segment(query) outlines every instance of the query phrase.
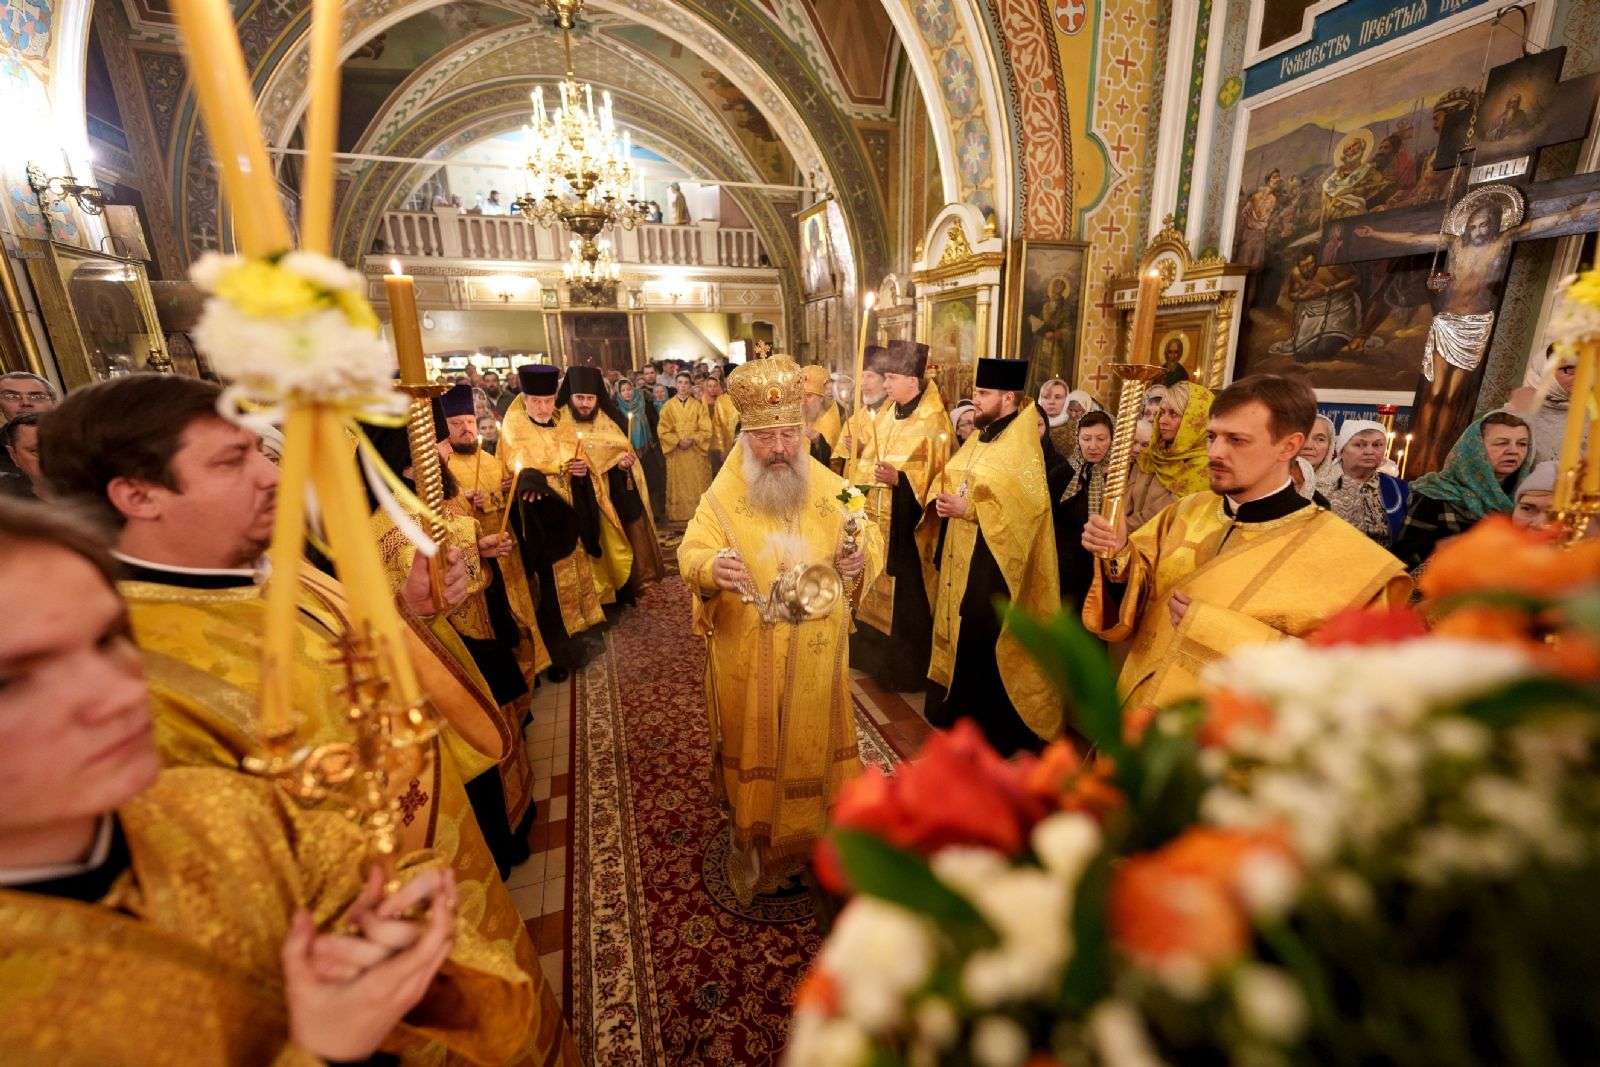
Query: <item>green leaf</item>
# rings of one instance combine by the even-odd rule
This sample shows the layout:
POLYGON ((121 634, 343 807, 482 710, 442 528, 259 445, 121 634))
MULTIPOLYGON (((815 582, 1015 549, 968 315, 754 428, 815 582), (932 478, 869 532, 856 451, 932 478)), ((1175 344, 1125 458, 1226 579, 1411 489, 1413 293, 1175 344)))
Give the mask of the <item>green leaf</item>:
POLYGON ((943 926, 967 927, 982 931, 987 938, 993 938, 993 932, 980 914, 968 900, 939 881, 925 862, 914 854, 896 847, 869 832, 839 828, 832 831, 832 839, 850 884, 855 891, 876 897, 924 916, 943 926))
POLYGON ((1460 713, 1494 728, 1505 728, 1516 724, 1534 715, 1554 710, 1583 710, 1600 713, 1600 694, 1594 688, 1551 676, 1532 676, 1519 679, 1506 686, 1467 700, 1460 707, 1460 713))
POLYGON ((1486 589, 1460 593, 1440 598, 1427 606, 1429 617, 1435 619, 1441 618, 1463 607, 1470 606, 1484 606, 1519 609, 1532 614, 1540 614, 1555 603, 1551 598, 1505 589, 1486 589))
POLYGON ((1099 750, 1122 761, 1127 752, 1122 733, 1121 702, 1117 694, 1115 676, 1105 650, 1073 614, 1063 611, 1044 623, 1012 605, 1003 608, 1003 618, 1013 634, 1040 666, 1076 714, 1076 726, 1099 750))
POLYGON ((1103 852, 1086 870, 1076 891, 1071 919, 1073 942, 1072 954, 1063 979, 1062 994, 1065 1005, 1074 1015, 1086 1012, 1109 993, 1111 981, 1111 952, 1108 914, 1112 872, 1111 857, 1103 852))

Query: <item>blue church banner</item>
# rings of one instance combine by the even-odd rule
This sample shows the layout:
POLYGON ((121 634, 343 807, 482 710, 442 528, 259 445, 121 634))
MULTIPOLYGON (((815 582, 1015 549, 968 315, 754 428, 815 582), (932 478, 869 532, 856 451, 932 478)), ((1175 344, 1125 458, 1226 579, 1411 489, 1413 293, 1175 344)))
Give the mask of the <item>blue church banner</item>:
POLYGON ((1364 52, 1427 28, 1468 10, 1488 5, 1490 0, 1350 0, 1339 7, 1315 17, 1313 37, 1245 70, 1243 96, 1247 98, 1278 87, 1364 52))

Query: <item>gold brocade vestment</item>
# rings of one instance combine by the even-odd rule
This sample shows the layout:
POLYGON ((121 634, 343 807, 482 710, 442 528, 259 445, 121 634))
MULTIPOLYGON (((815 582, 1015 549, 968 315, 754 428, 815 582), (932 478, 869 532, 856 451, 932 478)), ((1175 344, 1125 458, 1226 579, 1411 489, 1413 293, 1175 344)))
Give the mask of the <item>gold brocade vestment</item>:
MULTIPOLYGON (((507 527, 506 532, 512 539, 513 551, 497 560, 510 608, 524 634, 517 653, 525 674, 531 677, 550 667, 550 656, 537 626, 534 594, 527 577, 515 534, 507 527)), ((510 471, 496 455, 480 450, 473 457, 452 453, 446 461, 464 496, 476 490, 483 493, 483 507, 468 505, 479 526, 480 537, 500 530, 508 495, 501 487, 509 482, 510 471)))
POLYGON ((885 399, 875 408, 862 407, 847 419, 840 437, 841 447, 845 456, 845 468, 842 473, 847 482, 858 487, 865 487, 873 484, 876 460, 875 441, 872 428, 874 416, 886 406, 891 406, 885 399))
POLYGON ((667 473, 667 493, 666 512, 670 522, 686 522, 694 516, 700 498, 712 481, 708 456, 712 437, 712 422, 709 412, 700 400, 690 397, 674 397, 666 402, 659 412, 658 435, 666 459, 667 473), (691 447, 679 447, 686 441, 691 447))
MULTIPOLYGON (((878 459, 898 469, 921 508, 926 508, 937 494, 939 479, 952 454, 953 428, 937 385, 929 381, 913 412, 905 419, 896 418, 896 405, 888 400, 880 407, 866 431, 866 443, 875 457, 864 472, 868 498, 868 511, 886 545, 890 543, 893 488, 877 481, 875 472, 878 459)), ((892 629, 896 576, 885 573, 863 595, 858 620, 886 634, 892 629)), ((937 545, 937 524, 921 525, 917 539, 925 586, 932 588, 936 580, 934 555, 937 545)))
POLYGON ((661 579, 665 573, 641 463, 622 429, 599 409, 591 422, 582 422, 563 412, 554 427, 563 448, 582 457, 589 465, 589 476, 600 514, 602 556, 591 565, 601 603, 614 603, 619 589, 633 576, 639 590, 661 579), (631 456, 634 464, 625 471, 643 505, 643 515, 632 523, 624 523, 612 495, 608 473, 619 466, 624 456, 631 456))
MULTIPOLYGON (((941 492, 960 493, 963 486, 971 506, 966 517, 945 519, 944 548, 928 598, 933 607, 934 636, 928 678, 947 689, 951 687, 961 629, 961 607, 979 531, 1002 573, 1010 602, 1037 618, 1048 618, 1060 610, 1059 587, 1051 507, 1034 404, 1025 401, 1012 421, 991 441, 982 441, 980 432, 972 434, 946 465, 930 499, 941 492)), ((1007 695, 1024 723, 1041 738, 1052 739, 1061 731, 1061 699, 1038 666, 1011 634, 1009 626, 1003 626, 994 652, 1007 695)), ((938 529, 940 519, 930 506, 919 534, 938 529)))
POLYGON ((824 409, 807 429, 817 432, 819 440, 826 443, 830 456, 836 452, 838 443, 842 435, 844 425, 839 405, 832 401, 825 401, 824 409))
MULTIPOLYGON (((796 624, 764 623, 757 608, 718 588, 711 576, 714 557, 723 549, 734 549, 750 571, 755 588, 765 597, 779 573, 799 563, 832 562, 843 544, 842 479, 811 459, 806 501, 792 520, 757 511, 749 501, 742 462, 736 457, 725 464, 688 525, 678 555, 681 575, 694 592, 693 629, 708 640, 707 701, 712 717, 714 776, 719 794, 730 811, 735 849, 731 855, 733 885, 743 898, 773 888, 803 863, 826 827, 829 808, 841 785, 862 771, 849 687, 848 654, 850 607, 842 598, 828 617, 796 624)), ((862 582, 870 582, 883 567, 883 547, 875 526, 864 522, 858 540, 867 557, 862 582)))
POLYGON ((724 460, 730 455, 739 420, 737 408, 730 395, 725 392, 718 396, 711 408, 712 426, 711 451, 720 454, 724 460))
MULTIPOLYGON (((170 769, 117 812, 132 863, 98 904, 0 888, 0 1001, 7 1017, 0 1029, 0 1062, 17 1067, 141 1067, 169 1062, 194 1067, 309 1067, 323 1061, 290 1043, 279 953, 295 909, 303 907, 327 931, 362 890, 364 839, 355 825, 337 813, 302 810, 265 781, 213 768, 170 769)), ((505 942, 486 944, 463 910, 458 915, 453 949, 426 997, 383 1043, 406 1064, 560 1063, 540 1041, 550 1039, 536 980, 520 968, 505 942)), ((399 877, 438 861, 425 851, 400 863, 399 877)))
POLYGON ((1223 498, 1208 491, 1187 496, 1133 533, 1119 562, 1126 577, 1119 607, 1106 593, 1108 562, 1100 561, 1082 612, 1085 625, 1108 641, 1133 640, 1118 683, 1126 707, 1161 707, 1196 695, 1202 667, 1243 645, 1305 636, 1338 611, 1378 604, 1404 605, 1412 585, 1400 561, 1332 513, 1311 505, 1279 518, 1261 522, 1236 522, 1224 509, 1223 498), (1180 591, 1192 598, 1179 626, 1174 627, 1167 605, 1173 593, 1180 591))
MULTIPOLYGON (((262 587, 198 589, 147 581, 119 582, 149 683, 157 744, 167 765, 238 768, 243 756, 263 754, 255 732, 266 603, 262 587)), ((540 992, 539 1050, 552 1053, 517 1062, 560 1062, 561 1046, 572 1047, 558 1005, 543 977, 530 939, 495 866, 465 792, 464 782, 495 765, 503 757, 501 734, 480 693, 461 684, 459 673, 407 626, 409 651, 423 687, 441 720, 440 740, 428 748, 428 765, 401 797, 404 814, 400 854, 432 847, 457 872, 461 913, 489 944, 509 944, 540 992)), ((346 684, 337 643, 346 626, 341 588, 332 580, 306 566, 301 575, 292 706, 305 718, 300 733, 307 744, 351 738, 339 687, 346 684)))
MULTIPOLYGON (((445 667, 452 670, 460 687, 477 698, 497 729, 501 754, 498 763, 508 825, 518 827, 532 802, 533 775, 522 733, 522 724, 529 700, 525 695, 502 706, 494 699, 493 690, 460 635, 488 641, 495 638, 484 593, 491 576, 487 563, 480 557, 476 541, 480 532, 476 520, 460 512, 469 507, 460 493, 446 502, 445 515, 450 547, 458 549, 468 569, 467 598, 448 614, 417 619, 402 603, 401 613, 413 630, 445 667)), ((397 594, 409 575, 417 552, 414 545, 395 525, 387 513, 380 509, 371 516, 373 532, 391 591, 397 594)))
MULTIPOLYGON (((501 458, 516 470, 536 470, 545 477, 549 489, 571 506, 572 492, 566 466, 574 456, 572 440, 563 442, 558 432, 559 420, 547 425, 538 425, 529 417, 523 404, 517 401, 508 410, 502 424, 499 448, 501 458)), ((556 596, 567 637, 573 637, 605 622, 593 572, 593 562, 580 540, 570 554, 552 565, 556 596)))

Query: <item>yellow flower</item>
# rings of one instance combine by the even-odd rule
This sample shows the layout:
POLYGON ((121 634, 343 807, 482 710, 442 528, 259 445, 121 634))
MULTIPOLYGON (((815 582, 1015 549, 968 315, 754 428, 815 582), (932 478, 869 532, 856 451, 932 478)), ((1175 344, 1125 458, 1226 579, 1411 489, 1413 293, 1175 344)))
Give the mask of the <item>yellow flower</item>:
POLYGON ((850 513, 857 514, 861 513, 864 509, 865 503, 865 496, 857 491, 852 493, 846 505, 847 509, 850 513))
POLYGON ((1600 269, 1591 269, 1579 274, 1568 289, 1566 295, 1569 300, 1600 308, 1600 269))
POLYGON ((333 291, 334 300, 347 319, 353 326, 376 333, 380 327, 380 321, 368 302, 362 294, 353 290, 342 289, 333 291))
POLYGON ((251 260, 226 273, 218 280, 215 291, 217 296, 244 314, 261 318, 290 318, 313 312, 326 304, 316 287, 303 278, 263 260, 251 260))

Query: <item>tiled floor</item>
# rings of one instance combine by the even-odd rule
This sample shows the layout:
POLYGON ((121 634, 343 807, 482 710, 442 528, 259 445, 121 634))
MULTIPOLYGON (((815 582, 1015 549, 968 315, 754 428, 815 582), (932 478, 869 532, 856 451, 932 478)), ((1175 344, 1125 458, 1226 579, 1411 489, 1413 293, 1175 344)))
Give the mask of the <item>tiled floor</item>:
POLYGON ((533 718, 525 733, 534 775, 534 794, 537 812, 531 839, 533 854, 528 861, 513 870, 506 883, 537 950, 547 978, 559 996, 563 987, 567 944, 567 810, 571 763, 571 681, 555 684, 545 681, 533 695, 533 718))

